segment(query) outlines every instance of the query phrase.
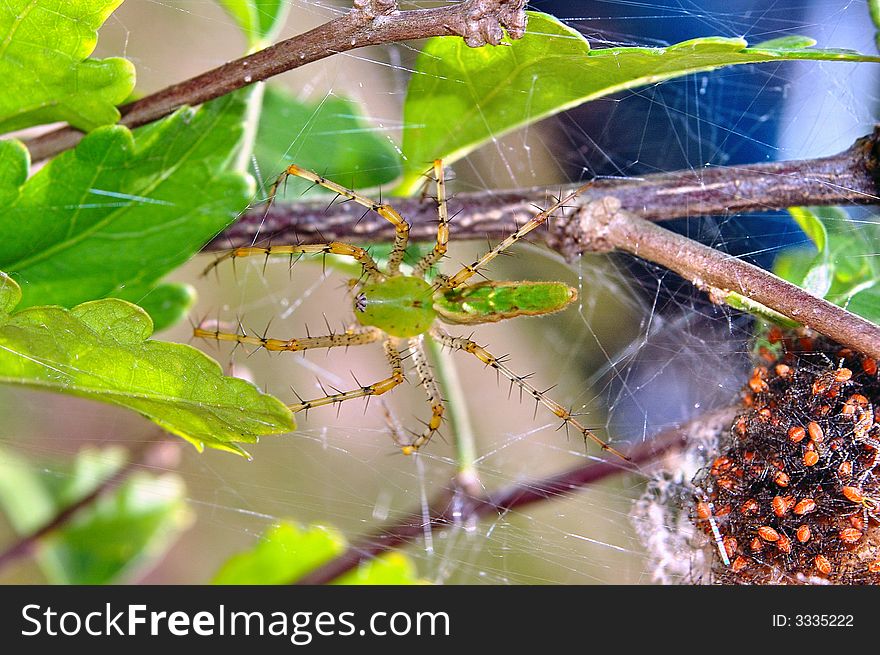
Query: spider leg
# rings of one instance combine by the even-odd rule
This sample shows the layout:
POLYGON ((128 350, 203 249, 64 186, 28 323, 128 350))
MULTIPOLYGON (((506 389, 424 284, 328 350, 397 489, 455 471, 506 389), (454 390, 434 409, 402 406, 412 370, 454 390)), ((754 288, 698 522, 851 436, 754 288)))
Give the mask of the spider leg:
POLYGON ((627 461, 631 459, 602 440, 573 416, 568 410, 528 382, 526 377, 517 375, 501 361, 471 339, 452 336, 437 328, 430 330, 430 335, 443 345, 453 350, 459 350, 472 354, 486 365, 492 367, 511 382, 530 395, 539 403, 543 405, 564 422, 564 426, 570 425, 580 432, 584 438, 592 440, 604 450, 612 453, 627 461))
POLYGON ((470 264, 463 267, 454 275, 446 279, 443 285, 444 288, 453 289, 459 287, 479 271, 487 266, 491 261, 529 233, 545 223, 551 215, 585 190, 589 184, 583 186, 556 202, 548 208, 533 217, 505 239, 487 252, 479 259, 470 264))
POLYGON ((445 180, 442 160, 436 159, 433 165, 433 170, 436 182, 436 200, 439 218, 436 243, 432 251, 421 258, 415 268, 415 275, 423 277, 430 267, 437 263, 446 254, 449 235, 449 223, 446 197, 445 180))
MULTIPOLYGON (((355 389, 293 404, 288 406, 292 412, 307 411, 316 407, 340 403, 353 399, 381 395, 396 387, 404 381, 403 367, 397 339, 388 337, 384 342, 385 353, 392 371, 390 376, 375 383, 355 389)), ((382 331, 376 330, 380 335, 382 331)))
POLYGON ((337 193, 338 195, 353 201, 376 212, 392 224, 395 229, 395 238, 393 248, 389 256, 388 269, 392 275, 398 273, 409 239, 409 225, 403 217, 389 205, 384 203, 378 203, 319 175, 295 165, 289 165, 278 177, 271 188, 268 201, 269 205, 273 202, 279 186, 287 177, 292 176, 300 177, 337 193))
POLYGON ((414 365, 419 376, 420 384, 426 392, 427 399, 431 407, 432 415, 423 432, 409 445, 402 448, 404 454, 412 454, 428 442, 440 427, 445 409, 437 383, 423 347, 421 337, 409 338, 409 345, 414 365))
POLYGON ((193 332, 195 337, 220 341, 231 341, 246 345, 251 345, 271 351, 302 351, 310 349, 344 347, 368 344, 379 340, 383 333, 375 328, 368 328, 349 329, 341 333, 333 333, 323 336, 285 339, 277 339, 261 336, 222 332, 197 326, 193 332))
POLYGON ((206 275, 224 260, 263 255, 267 257, 278 255, 286 255, 290 256, 306 254, 330 254, 350 257, 360 263, 368 277, 381 277, 382 273, 375 262, 366 250, 357 246, 334 241, 329 243, 300 245, 271 245, 264 247, 253 246, 236 248, 225 253, 214 261, 203 271, 202 275, 206 275))

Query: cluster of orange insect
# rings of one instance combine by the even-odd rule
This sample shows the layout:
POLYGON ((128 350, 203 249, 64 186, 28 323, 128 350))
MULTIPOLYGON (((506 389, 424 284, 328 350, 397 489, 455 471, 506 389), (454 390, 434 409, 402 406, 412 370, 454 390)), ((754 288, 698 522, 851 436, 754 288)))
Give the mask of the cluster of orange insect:
POLYGON ((728 583, 787 583, 821 579, 833 583, 880 583, 880 421, 880 381, 876 362, 826 340, 773 330, 768 335, 769 346, 759 351, 762 362, 755 367, 743 391, 743 408, 717 458, 693 481, 698 491, 693 517, 698 527, 714 537, 720 557, 713 568, 717 581, 728 583))

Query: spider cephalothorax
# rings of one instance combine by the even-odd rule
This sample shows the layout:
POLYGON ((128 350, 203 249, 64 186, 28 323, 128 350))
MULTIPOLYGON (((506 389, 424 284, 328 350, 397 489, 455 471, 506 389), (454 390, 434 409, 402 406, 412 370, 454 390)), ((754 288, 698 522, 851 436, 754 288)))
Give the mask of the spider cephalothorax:
POLYGON ((571 412, 507 367, 503 358, 496 357, 471 339, 449 335, 437 323, 474 325, 523 316, 538 316, 560 311, 577 298, 576 290, 561 282, 493 281, 467 284, 470 279, 501 253, 543 223, 577 193, 568 196, 538 214, 472 264, 465 266, 450 277, 432 271, 446 253, 449 233, 443 165, 438 159, 433 165, 439 221, 436 242, 432 250, 403 272, 401 267, 409 239, 409 225, 390 205, 377 203, 312 172, 291 165, 277 179, 270 194, 270 203, 280 183, 288 176, 299 176, 375 211, 395 227, 394 247, 382 268, 364 248, 340 242, 317 244, 238 247, 219 258, 209 268, 225 259, 252 256, 295 255, 324 253, 352 258, 362 266, 362 277, 350 282, 354 320, 344 332, 315 337, 280 339, 210 330, 200 326, 193 331, 196 337, 248 344, 275 351, 296 351, 382 342, 392 372, 388 377, 369 385, 289 405, 295 413, 352 399, 384 394, 405 381, 401 352, 407 349, 433 412, 423 431, 401 449, 408 455, 424 445, 440 427, 445 408, 422 343, 425 338, 433 339, 447 348, 467 352, 497 371, 578 432, 607 450, 625 458, 581 423, 571 412))

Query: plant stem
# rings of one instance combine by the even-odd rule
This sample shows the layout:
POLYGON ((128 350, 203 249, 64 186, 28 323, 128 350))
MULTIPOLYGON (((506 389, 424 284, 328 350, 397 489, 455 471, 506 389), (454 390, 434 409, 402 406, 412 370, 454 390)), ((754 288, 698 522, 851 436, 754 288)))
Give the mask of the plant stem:
POLYGON ((456 455, 457 471, 457 484, 469 494, 479 493, 480 486, 479 475, 476 463, 478 455, 476 447, 475 434, 468 410, 468 403, 462 391, 461 383, 455 363, 451 357, 445 356, 437 342, 429 338, 425 342, 440 383, 441 389, 445 399, 456 455))
MULTIPOLYGON (((525 0, 471 0, 434 8, 398 11, 395 2, 386 0, 357 0, 351 11, 308 32, 288 39, 120 107, 120 124, 132 128, 158 120, 185 105, 194 106, 227 94, 235 90, 330 56, 362 47, 439 36, 457 35, 463 37, 468 45, 475 47, 490 43, 498 45, 504 26, 512 38, 520 38, 525 30, 525 0)), ((68 125, 26 141, 33 161, 39 161, 75 146, 85 135, 68 125)))
MULTIPOLYGON (((430 529, 437 531, 464 524, 476 518, 494 517, 524 506, 569 495, 584 487, 621 473, 637 471, 618 459, 605 462, 587 461, 564 472, 545 478, 517 483, 493 492, 477 496, 463 494, 460 489, 444 489, 430 504, 430 529)), ((355 543, 340 555, 295 582, 297 584, 324 584, 382 553, 416 540, 425 534, 424 513, 419 507, 399 522, 383 527, 355 543)), ((628 452, 636 466, 644 465, 683 447, 692 431, 709 427, 723 429, 732 423, 737 408, 731 407, 708 414, 678 428, 665 431, 628 452)))

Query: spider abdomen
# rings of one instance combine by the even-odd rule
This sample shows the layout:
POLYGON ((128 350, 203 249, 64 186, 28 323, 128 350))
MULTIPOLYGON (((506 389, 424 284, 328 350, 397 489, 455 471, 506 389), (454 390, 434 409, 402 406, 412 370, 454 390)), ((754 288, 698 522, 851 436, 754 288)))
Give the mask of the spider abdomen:
POLYGON ((562 310, 577 298, 577 290, 561 282, 505 281, 489 281, 447 291, 435 297, 435 307, 441 318, 448 322, 458 324, 475 324, 493 322, 520 316, 538 316, 562 310))
POLYGON ((392 336, 406 338, 421 335, 430 329, 437 315, 432 302, 433 291, 430 284, 423 279, 418 277, 401 275, 366 284, 360 290, 355 303, 355 316, 362 325, 375 327, 392 336))

